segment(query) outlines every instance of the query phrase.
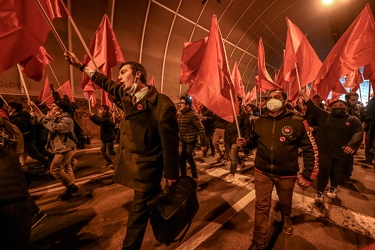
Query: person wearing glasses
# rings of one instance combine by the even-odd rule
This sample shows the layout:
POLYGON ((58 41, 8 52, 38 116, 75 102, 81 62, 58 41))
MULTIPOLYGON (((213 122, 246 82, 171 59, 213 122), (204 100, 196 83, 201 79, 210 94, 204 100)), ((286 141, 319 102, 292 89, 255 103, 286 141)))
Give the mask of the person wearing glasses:
POLYGON ((203 153, 206 149, 206 140, 204 127, 199 119, 198 115, 196 113, 192 108, 192 97, 187 95, 181 97, 178 104, 178 108, 180 112, 177 118, 178 123, 180 131, 180 140, 182 145, 181 149, 180 160, 180 166, 181 176, 187 176, 186 161, 189 163, 191 170, 193 178, 198 182, 198 174, 196 165, 195 161, 193 157, 193 153, 198 141, 198 135, 199 137, 203 153))

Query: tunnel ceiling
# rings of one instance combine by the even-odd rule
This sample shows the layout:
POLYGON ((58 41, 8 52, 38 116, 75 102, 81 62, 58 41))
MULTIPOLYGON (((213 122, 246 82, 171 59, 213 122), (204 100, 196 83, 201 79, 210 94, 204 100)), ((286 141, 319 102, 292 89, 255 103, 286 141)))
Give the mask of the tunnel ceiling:
MULTIPOLYGON (((113 20, 113 28, 126 60, 140 61, 146 68, 148 72, 148 80, 154 75, 157 89, 171 97, 176 96, 187 91, 187 85, 180 86, 179 79, 183 46, 184 42, 195 41, 208 36, 211 19, 214 14, 217 16, 228 58, 230 69, 238 61, 246 91, 252 89, 257 71, 257 52, 258 40, 262 36, 266 55, 267 68, 272 78, 282 62, 282 55, 285 44, 287 27, 286 22, 286 16, 304 32, 321 60, 323 61, 337 40, 358 15, 368 2, 374 14, 375 12, 375 0, 337 0, 335 4, 329 7, 323 7, 319 0, 208 0, 204 2, 200 0, 111 0, 75 0, 67 2, 73 18, 85 41, 88 45, 105 13, 113 20)), ((50 55, 55 59, 52 65, 60 64, 57 68, 57 75, 61 78, 69 78, 69 69, 63 61, 62 50, 51 33, 45 46, 50 55)), ((66 19, 55 19, 54 23, 63 40, 68 44, 68 28, 66 19)), ((72 41, 70 49, 82 59, 85 52, 76 34, 72 31, 72 41)), ((80 97, 82 92, 79 85, 81 75, 79 71, 74 71, 75 93, 80 97)), ((118 70, 114 68, 113 75, 117 74, 118 70)))

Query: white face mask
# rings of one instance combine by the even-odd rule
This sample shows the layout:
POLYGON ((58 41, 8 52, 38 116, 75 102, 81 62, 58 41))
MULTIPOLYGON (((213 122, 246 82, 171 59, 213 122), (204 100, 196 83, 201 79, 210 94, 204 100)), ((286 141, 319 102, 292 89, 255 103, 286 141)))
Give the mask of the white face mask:
POLYGON ((266 105, 268 110, 272 112, 276 112, 279 111, 282 106, 283 105, 281 101, 277 99, 270 99, 267 103, 266 105))
POLYGON ((135 93, 138 86, 138 83, 134 82, 131 87, 127 92, 129 95, 133 96, 135 93))

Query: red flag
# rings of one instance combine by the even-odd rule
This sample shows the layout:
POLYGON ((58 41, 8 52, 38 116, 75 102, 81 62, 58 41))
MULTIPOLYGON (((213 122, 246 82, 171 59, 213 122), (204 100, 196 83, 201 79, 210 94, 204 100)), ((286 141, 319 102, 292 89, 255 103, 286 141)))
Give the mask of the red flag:
POLYGON ((0 53, 1 57, 0 64, 0 73, 14 66, 36 52, 41 45, 45 43, 50 27, 44 18, 35 1, 25 0, 19 0, 15 1, 1 1, 0 30, 0 53))
MULTIPOLYGON (((308 41, 306 37, 295 24, 293 24, 287 17, 286 19, 288 28, 287 32, 286 45, 283 65, 283 71, 284 79, 292 83, 290 78, 290 74, 297 66, 300 83, 300 87, 302 88, 315 79, 322 65, 322 63, 318 57, 316 53, 308 41)), ((292 84, 298 85, 298 81, 292 84)))
POLYGON ((64 97, 62 96, 67 95, 69 99, 71 102, 75 102, 74 95, 73 97, 71 86, 70 80, 66 81, 63 85, 60 85, 62 86, 55 91, 58 91, 61 97, 64 97))
POLYGON ((264 49, 262 39, 260 36, 258 47, 258 75, 259 85, 261 89, 269 90, 280 89, 280 86, 278 86, 275 84, 273 82, 266 68, 265 57, 264 49))
POLYGON ((101 105, 105 105, 109 107, 111 111, 113 104, 112 106, 112 102, 109 100, 109 96, 107 92, 105 92, 102 88, 101 91, 101 105))
MULTIPOLYGON (((89 45, 89 49, 98 68, 98 70, 109 77, 111 77, 111 68, 115 66, 120 62, 124 61, 124 57, 115 35, 113 31, 109 20, 107 15, 105 14, 102 20, 89 45)), ((95 69, 94 65, 87 54, 86 54, 82 63, 87 64, 91 68, 95 69)), ((89 83, 90 78, 83 74, 83 78, 81 84, 82 88, 85 89, 85 85, 89 83)), ((94 89, 97 88, 96 85, 92 85, 94 89)))
POLYGON ((156 86, 155 81, 155 77, 153 76, 152 76, 150 81, 148 85, 151 86, 157 87, 156 86))
POLYGON ((45 12, 46 12, 51 20, 55 18, 60 18, 70 16, 70 13, 68 9, 66 8, 65 3, 61 0, 40 0, 40 2, 44 7, 45 12))
POLYGON ((52 91, 50 85, 48 75, 47 75, 45 79, 45 83, 43 88, 41 92, 39 94, 38 99, 46 103, 47 107, 51 107, 52 104, 54 100, 52 95, 52 91))
POLYGON ((41 81, 42 78, 44 74, 45 68, 52 60, 50 56, 46 51, 43 46, 41 46, 36 53, 19 63, 23 67, 22 72, 28 77, 36 81, 41 81))
POLYGON ((190 87, 196 77, 204 55, 205 54, 208 38, 206 38, 193 42, 185 42, 183 51, 182 56, 180 76, 180 84, 184 84, 189 83, 190 87))
POLYGON ((226 55, 225 49, 217 21, 216 15, 213 15, 206 49, 202 58, 200 66, 195 79, 188 92, 191 96, 195 97, 198 101, 218 116, 229 122, 233 122, 234 118, 230 94, 230 88, 233 94, 234 104, 237 116, 239 113, 239 109, 238 100, 235 95, 234 89, 231 83, 231 77, 226 55))
POLYGON ((318 74, 314 83, 314 92, 318 93, 324 100, 328 96, 329 92, 332 88, 332 84, 336 83, 341 77, 363 66, 375 61, 375 22, 370 9, 369 4, 366 4, 365 8, 344 33, 335 45, 325 60, 318 74))
POLYGON ((245 93, 242 78, 240 72, 238 68, 238 65, 237 60, 236 60, 232 70, 232 79, 235 91, 243 100, 245 97, 245 93))
MULTIPOLYGON (((50 85, 48 75, 46 77, 44 86, 38 97, 39 100, 44 102, 45 104, 46 102, 47 107, 51 108, 54 101, 53 94, 52 96, 52 91, 50 85)), ((68 80, 56 90, 63 99, 64 94, 68 96, 70 101, 73 102, 75 101, 72 92, 70 81, 68 80)))
POLYGON ((332 93, 331 100, 329 101, 334 101, 339 99, 339 97, 344 93, 340 93, 332 91, 332 93))
POLYGON ((251 101, 256 100, 257 96, 256 86, 254 86, 253 89, 246 94, 246 103, 253 102, 251 101))
POLYGON ((344 87, 349 88, 354 92, 359 89, 360 83, 362 83, 364 81, 359 69, 356 70, 351 72, 347 75, 347 77, 345 83, 344 82, 344 87))

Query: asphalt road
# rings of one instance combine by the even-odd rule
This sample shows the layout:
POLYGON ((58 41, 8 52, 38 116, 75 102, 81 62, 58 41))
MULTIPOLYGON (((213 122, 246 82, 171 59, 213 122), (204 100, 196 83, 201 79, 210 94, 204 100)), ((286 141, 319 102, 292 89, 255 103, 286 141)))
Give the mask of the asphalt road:
MULTIPOLYGON (((32 231, 31 240, 34 245, 46 249, 90 249, 94 250, 111 249, 120 249, 125 232, 129 206, 134 192, 128 188, 112 182, 113 170, 103 167, 105 163, 97 147, 92 149, 78 151, 76 155, 77 160, 75 173, 80 190, 74 198, 62 202, 56 197, 65 189, 49 175, 39 175, 34 170, 34 180, 30 186, 30 192, 40 207, 48 215, 32 231)), ((364 165, 363 150, 359 150, 355 160, 352 185, 339 186, 338 197, 334 199, 325 198, 325 206, 318 208, 314 207, 315 185, 304 191, 296 185, 293 203, 292 219, 294 226, 294 236, 287 236, 281 230, 281 216, 277 206, 277 194, 273 196, 273 207, 270 218, 270 249, 365 249, 375 249, 375 175, 373 166, 364 165)), ((250 157, 242 171, 237 173, 234 183, 226 183, 225 178, 229 170, 229 165, 214 164, 215 158, 208 158, 205 163, 199 163, 199 187, 197 191, 200 208, 188 232, 182 241, 174 243, 168 247, 164 245, 155 247, 151 225, 147 227, 142 249, 247 249, 251 245, 254 216, 255 196, 253 178, 253 156, 250 157)), ((202 152, 196 151, 198 159, 202 152)))

